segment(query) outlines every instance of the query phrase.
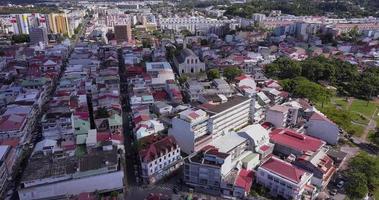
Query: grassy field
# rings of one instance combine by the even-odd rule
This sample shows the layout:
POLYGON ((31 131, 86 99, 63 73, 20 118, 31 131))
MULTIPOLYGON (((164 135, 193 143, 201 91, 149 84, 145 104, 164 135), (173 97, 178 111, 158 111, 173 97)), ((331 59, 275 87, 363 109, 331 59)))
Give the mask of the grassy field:
POLYGON ((375 111, 375 110, 378 105, 376 103, 372 102, 366 103, 368 102, 364 100, 360 100, 356 99, 352 102, 350 109, 351 111, 360 113, 366 116, 367 117, 371 117, 375 111))
MULTIPOLYGON (((361 136, 363 133, 367 124, 369 123, 369 120, 375 111, 378 104, 374 102, 368 102, 364 100, 354 99, 350 104, 345 98, 337 97, 333 97, 330 102, 324 103, 324 105, 320 104, 316 104, 317 108, 346 131, 357 136, 361 136)), ((377 124, 379 124, 379 116, 376 117, 377 124)))

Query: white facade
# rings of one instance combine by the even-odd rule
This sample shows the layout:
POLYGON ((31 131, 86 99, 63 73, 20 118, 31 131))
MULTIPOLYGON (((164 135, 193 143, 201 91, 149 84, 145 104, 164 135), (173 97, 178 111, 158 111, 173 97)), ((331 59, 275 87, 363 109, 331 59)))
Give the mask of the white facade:
POLYGON ((169 29, 177 31, 185 30, 189 30, 191 32, 196 34, 200 32, 202 33, 206 33, 212 30, 212 29, 219 28, 225 26, 229 26, 227 27, 234 29, 238 23, 234 20, 223 20, 213 19, 201 17, 183 17, 181 18, 177 17, 173 17, 171 18, 161 18, 160 17, 159 22, 161 29, 169 29))
POLYGON ((174 59, 175 66, 176 66, 178 71, 180 75, 185 74, 195 74, 201 72, 205 72, 205 63, 201 62, 199 58, 196 54, 194 54, 192 50, 186 48, 182 50, 181 55, 174 59))
POLYGON ((224 110, 223 111, 213 115, 210 117, 208 127, 209 132, 210 132, 216 137, 222 134, 223 133, 228 132, 231 130, 236 130, 248 125, 249 122, 252 116, 252 100, 249 98, 245 98, 247 99, 243 101, 224 110))
MULTIPOLYGON (((257 171, 256 176, 257 182, 270 190, 270 193, 274 196, 281 196, 286 199, 294 199, 298 200, 301 199, 303 193, 306 185, 310 185, 312 174, 305 172, 303 174, 298 182, 296 182, 285 177, 279 173, 274 172, 276 171, 269 170, 264 167, 260 166, 257 171)), ((291 167, 291 169, 296 168, 296 167, 289 163, 278 158, 273 157, 269 159, 275 159, 279 162, 282 162, 291 167)))
POLYGON ((159 174, 166 170, 174 163, 181 159, 180 153, 180 149, 178 146, 177 148, 173 148, 170 152, 169 150, 166 154, 163 154, 159 157, 149 162, 141 162, 142 173, 142 177, 150 177, 156 174, 159 174))
POLYGON ((325 141, 329 144, 337 144, 339 137, 339 129, 337 125, 332 122, 328 120, 312 119, 312 118, 306 123, 307 129, 306 129, 307 134, 325 141))
POLYGON ((174 136, 182 151, 188 154, 195 152, 199 150, 210 142, 210 141, 203 143, 201 142, 204 141, 197 138, 203 137, 205 139, 211 138, 212 136, 206 137, 207 131, 207 127, 209 116, 202 110, 195 110, 189 109, 179 113, 179 117, 172 118, 172 129, 170 129, 169 134, 174 136), (190 114, 194 112, 196 114, 190 114))

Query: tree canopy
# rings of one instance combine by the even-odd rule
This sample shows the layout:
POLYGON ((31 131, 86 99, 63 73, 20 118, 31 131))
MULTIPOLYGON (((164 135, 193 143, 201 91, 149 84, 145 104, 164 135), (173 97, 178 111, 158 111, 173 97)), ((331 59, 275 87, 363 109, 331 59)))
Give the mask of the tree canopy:
POLYGON ((375 156, 371 156, 366 153, 361 153, 350 160, 346 175, 348 180, 347 182, 346 191, 349 197, 353 199, 361 199, 366 196, 367 193, 377 190, 379 187, 379 157, 375 156))
POLYGON ((220 78, 220 73, 218 69, 211 69, 207 72, 207 76, 209 80, 211 80, 215 79, 220 78))
POLYGON ((280 79, 291 79, 298 76, 302 76, 314 82, 328 82, 329 84, 337 87, 339 92, 345 95, 368 99, 379 94, 379 68, 370 68, 360 73, 358 70, 357 66, 337 59, 330 59, 320 56, 309 58, 303 61, 295 61, 285 57, 278 58, 277 60, 270 64, 265 66, 265 73, 268 77, 280 79))
POLYGON ((13 35, 12 38, 12 42, 15 43, 25 43, 30 41, 29 35, 25 34, 20 34, 18 35, 13 35))
POLYGON ((242 72, 240 68, 233 66, 231 67, 229 67, 225 68, 223 72, 223 76, 227 78, 230 81, 234 80, 234 78, 242 74, 242 72))
POLYGON ((326 88, 316 83, 312 82, 307 79, 303 77, 295 77, 297 78, 289 79, 285 79, 281 81, 281 84, 284 90, 290 92, 294 97, 305 98, 306 98, 313 102, 319 102, 323 103, 329 101, 331 96, 331 92, 326 89, 326 88))
POLYGON ((232 5, 226 10, 225 15, 232 16, 237 16, 249 18, 255 13, 263 13, 268 15, 272 10, 281 10, 284 14, 301 15, 314 15, 319 16, 332 15, 337 17, 348 18, 354 17, 373 16, 378 16, 379 1, 375 0, 364 0, 366 1, 358 0, 334 1, 320 1, 298 0, 289 1, 277 0, 253 0, 248 3, 232 5))

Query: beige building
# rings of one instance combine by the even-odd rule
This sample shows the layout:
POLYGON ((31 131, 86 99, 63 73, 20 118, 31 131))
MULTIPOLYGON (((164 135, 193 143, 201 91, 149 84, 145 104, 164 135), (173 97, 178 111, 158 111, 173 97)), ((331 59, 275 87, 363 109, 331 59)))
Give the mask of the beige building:
POLYGON ((49 21, 49 26, 51 33, 58 34, 67 34, 70 38, 73 34, 73 31, 70 29, 67 16, 65 13, 53 13, 48 15, 49 21))

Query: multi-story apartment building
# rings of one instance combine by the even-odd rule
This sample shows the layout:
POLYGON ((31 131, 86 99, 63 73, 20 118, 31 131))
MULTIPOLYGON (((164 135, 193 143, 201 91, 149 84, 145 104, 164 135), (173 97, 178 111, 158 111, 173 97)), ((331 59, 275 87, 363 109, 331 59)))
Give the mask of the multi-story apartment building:
POLYGON ((299 110, 297 107, 293 107, 286 105, 275 105, 271 107, 266 111, 266 121, 269 122, 274 125, 275 128, 284 128, 288 126, 294 125, 297 123, 298 119, 299 110))
POLYGON ((250 121, 253 116, 253 108, 252 99, 247 97, 241 96, 234 96, 229 98, 226 102, 217 105, 207 104, 203 104, 199 107, 205 110, 209 115, 208 132, 212 133, 213 137, 217 137, 223 133, 226 133, 233 130, 237 130, 247 125, 250 121))
POLYGON ((252 173, 247 169, 241 169, 241 166, 248 166, 250 169, 259 163, 258 157, 248 149, 248 140, 234 133, 229 133, 216 140, 210 145, 204 147, 201 151, 191 155, 185 160, 184 173, 184 181, 189 185, 193 186, 198 191, 229 197, 243 198, 249 192, 252 181, 252 173), (241 179, 246 180, 242 183, 241 179))
POLYGON ((256 174, 256 179, 258 183, 269 189, 271 194, 274 196, 279 196, 286 199, 294 199, 298 200, 303 198, 303 196, 313 197, 317 189, 311 185, 311 181, 313 174, 305 171, 295 166, 290 163, 280 159, 274 156, 273 156, 268 159, 264 161, 262 165, 258 167, 256 174))
POLYGON ((181 148, 182 151, 188 154, 198 151, 207 145, 208 145, 212 138, 207 129, 209 116, 206 112, 200 109, 189 109, 179 113, 179 117, 172 118, 172 128, 169 133, 175 137, 177 142, 181 148))
POLYGON ((186 30, 188 30, 193 33, 197 35, 208 33, 212 33, 219 34, 223 33, 225 29, 235 29, 238 25, 237 21, 233 20, 223 20, 213 19, 201 17, 183 17, 181 18, 177 17, 174 17, 170 18, 160 18, 159 20, 159 24, 161 29, 169 29, 177 31, 186 30))
POLYGON ((252 113, 252 101, 250 98, 241 96, 233 96, 223 103, 215 105, 209 104, 203 104, 199 106, 199 110, 189 109, 180 113, 179 117, 172 118, 172 129, 170 129, 169 134, 174 136, 184 152, 189 154, 197 151, 208 145, 211 141, 225 133, 237 130, 249 124, 252 113))
POLYGON ((170 136, 165 136, 152 135, 142 138, 139 142, 143 145, 139 152, 140 161, 141 163, 142 175, 141 175, 144 183, 154 183, 178 168, 181 164, 180 162, 181 158, 179 145, 177 145, 174 137, 170 136))

